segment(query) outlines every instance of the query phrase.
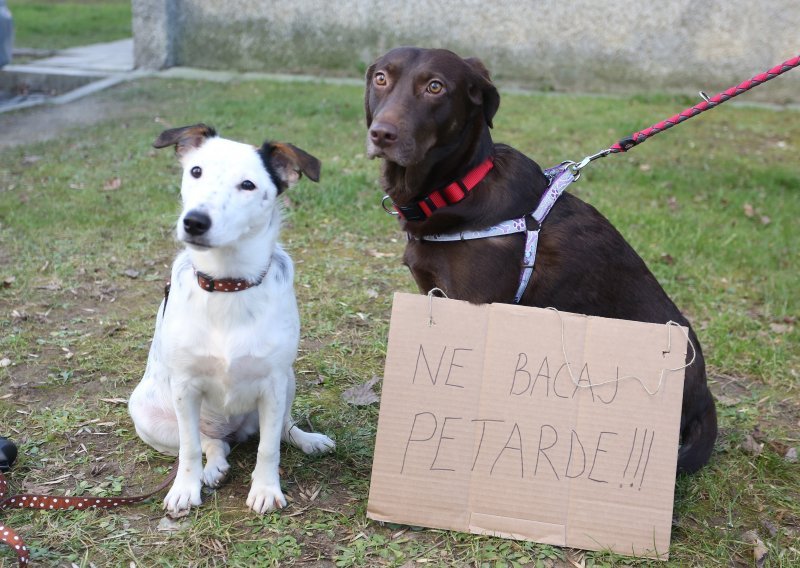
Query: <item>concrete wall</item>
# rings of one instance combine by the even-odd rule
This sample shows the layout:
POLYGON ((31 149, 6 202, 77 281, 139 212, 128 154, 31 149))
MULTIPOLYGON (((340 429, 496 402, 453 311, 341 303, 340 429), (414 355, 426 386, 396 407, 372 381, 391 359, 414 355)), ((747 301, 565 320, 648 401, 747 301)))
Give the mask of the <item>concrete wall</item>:
MULTIPOLYGON (((369 63, 392 46, 411 45, 449 48, 464 56, 480 56, 501 84, 545 90, 595 92, 681 91, 695 94, 700 88, 711 95, 800 53, 800 5, 797 0, 629 0, 598 2, 594 0, 451 0, 436 2, 421 0, 291 0, 133 0, 136 66, 152 69, 175 65, 214 69, 361 76, 369 63)), ((800 68, 747 95, 748 100, 769 100, 773 102, 800 102, 800 68)))

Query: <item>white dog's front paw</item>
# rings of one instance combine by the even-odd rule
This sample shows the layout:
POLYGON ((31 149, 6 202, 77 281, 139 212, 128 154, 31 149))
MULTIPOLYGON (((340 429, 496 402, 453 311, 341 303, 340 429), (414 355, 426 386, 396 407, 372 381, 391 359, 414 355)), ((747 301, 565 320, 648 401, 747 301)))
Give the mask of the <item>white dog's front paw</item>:
POLYGON ((281 490, 279 485, 266 485, 253 483, 246 502, 253 511, 259 514, 264 514, 278 508, 282 508, 286 506, 287 502, 281 490))
POLYGON ((297 440, 297 447, 307 454, 313 454, 326 453, 335 449, 335 442, 326 435, 319 433, 310 433, 304 432, 302 437, 297 440))
POLYGON ((194 482, 180 482, 176 480, 172 487, 165 497, 163 504, 164 509, 169 513, 175 515, 179 515, 189 510, 192 505, 197 506, 201 505, 201 496, 200 498, 201 485, 200 481, 194 482))
POLYGON ((227 461, 223 459, 218 461, 209 459, 203 471, 202 481, 205 486, 213 488, 218 488, 225 479, 230 470, 230 466, 227 461))

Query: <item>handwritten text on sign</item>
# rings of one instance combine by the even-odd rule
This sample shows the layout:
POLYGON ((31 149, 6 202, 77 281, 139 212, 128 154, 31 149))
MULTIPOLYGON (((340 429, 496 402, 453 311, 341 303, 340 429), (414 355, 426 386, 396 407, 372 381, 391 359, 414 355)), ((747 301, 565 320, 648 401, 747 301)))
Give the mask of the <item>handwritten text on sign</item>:
POLYGON ((397 293, 393 309, 368 512, 373 519, 512 537, 588 549, 608 548, 621 553, 665 557, 668 553, 683 371, 662 371, 683 367, 687 342, 680 328, 581 316, 500 304, 479 306, 443 299, 397 293), (434 325, 429 325, 431 308, 434 325))

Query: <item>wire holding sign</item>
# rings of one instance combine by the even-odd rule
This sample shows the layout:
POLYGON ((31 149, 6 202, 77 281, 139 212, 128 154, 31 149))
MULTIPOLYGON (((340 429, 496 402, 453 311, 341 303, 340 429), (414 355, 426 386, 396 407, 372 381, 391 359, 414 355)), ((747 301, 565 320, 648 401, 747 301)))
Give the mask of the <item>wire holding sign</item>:
POLYGON ((428 309, 429 316, 428 325, 430 327, 435 325, 433 314, 433 299, 438 292, 443 298, 448 298, 447 294, 441 289, 437 287, 433 287, 427 294, 429 302, 428 309))
POLYGON ((666 373, 680 371, 686 369, 694 363, 697 354, 696 349, 693 343, 690 339, 686 328, 671 320, 664 324, 667 328, 667 347, 663 352, 664 356, 672 350, 672 338, 671 329, 674 327, 680 329, 692 351, 692 356, 690 360, 684 364, 678 367, 669 369, 662 368, 657 387, 651 391, 640 377, 633 375, 617 376, 616 378, 597 383, 590 383, 587 385, 581 385, 579 380, 575 379, 567 354, 564 323, 563 319, 559 310, 553 307, 544 308, 554 312, 558 315, 561 326, 561 332, 562 352, 567 370, 572 381, 577 388, 591 388, 607 384, 617 383, 624 380, 636 380, 649 395, 653 396, 658 393, 662 386, 664 379, 666 373))

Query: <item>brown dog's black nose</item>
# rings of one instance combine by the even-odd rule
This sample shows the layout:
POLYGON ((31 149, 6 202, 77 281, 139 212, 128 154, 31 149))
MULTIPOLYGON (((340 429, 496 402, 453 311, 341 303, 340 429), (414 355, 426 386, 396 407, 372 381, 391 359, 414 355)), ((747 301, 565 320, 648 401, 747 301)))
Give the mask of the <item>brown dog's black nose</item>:
POLYGON ((380 122, 376 122, 370 127, 369 132, 370 139, 377 147, 388 147, 395 143, 398 137, 398 133, 397 129, 394 125, 380 122))
POLYGON ((196 236, 202 235, 208 231, 212 224, 211 219, 206 213, 196 210, 190 210, 185 216, 183 222, 184 229, 189 235, 196 236))

